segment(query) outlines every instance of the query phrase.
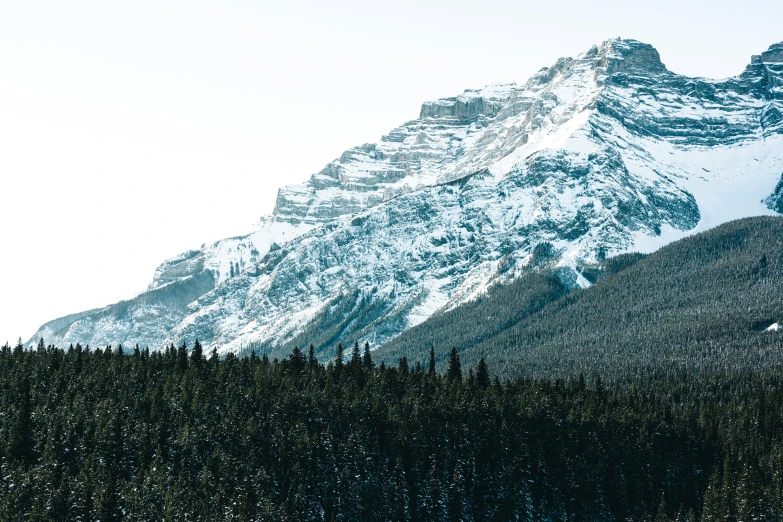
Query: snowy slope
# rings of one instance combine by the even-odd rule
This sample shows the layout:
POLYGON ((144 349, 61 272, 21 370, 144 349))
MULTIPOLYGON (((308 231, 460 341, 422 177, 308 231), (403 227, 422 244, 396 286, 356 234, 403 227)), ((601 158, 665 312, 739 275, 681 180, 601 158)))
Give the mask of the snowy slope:
POLYGON ((303 185, 285 187, 279 191, 275 211, 247 236, 226 239, 166 261, 157 270, 147 298, 124 302, 123 314, 111 307, 44 330, 54 343, 138 343, 157 348, 163 343, 199 340, 233 352, 252 343, 266 350, 312 339, 323 342, 358 336, 379 344, 437 312, 474 297, 490 285, 513 277, 534 262, 533 250, 550 252, 572 274, 573 284, 584 284, 578 268, 599 256, 631 250, 651 251, 665 243, 738 217, 783 212, 783 43, 755 57, 740 76, 719 81, 681 76, 667 70, 653 47, 631 40, 609 40, 573 59, 565 58, 538 72, 524 85, 499 85, 424 104, 419 118, 391 131, 378 142, 349 149, 303 185), (167 316, 165 332, 151 322, 150 307, 167 316), (154 294, 171 285, 179 288, 165 299, 154 294), (230 277, 235 266, 242 274, 230 277))

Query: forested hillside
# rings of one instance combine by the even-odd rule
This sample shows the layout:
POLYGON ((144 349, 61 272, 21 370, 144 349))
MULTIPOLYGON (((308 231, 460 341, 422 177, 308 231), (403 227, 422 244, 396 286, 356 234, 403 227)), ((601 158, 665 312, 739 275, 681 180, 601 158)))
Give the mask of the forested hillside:
POLYGON ((754 218, 737 221, 670 245, 650 255, 627 254, 581 269, 593 286, 574 290, 540 247, 528 273, 476 300, 425 322, 379 350, 331 348, 323 365, 315 357, 327 348, 298 350, 278 362, 264 355, 204 357, 201 345, 170 347, 163 351, 45 347, 0 349, 0 520, 122 520, 471 521, 676 521, 781 520, 783 512, 783 333, 769 326, 783 321, 783 218, 754 218))
POLYGON ((40 348, 31 351, 5 346, 0 357, 0 520, 183 520, 508 521, 703 520, 781 520, 783 506, 783 373, 722 375, 696 378, 641 379, 631 384, 551 380, 492 381, 485 365, 464 373, 455 351, 445 375, 402 360, 397 368, 375 366, 369 353, 360 354, 357 346, 346 363, 324 366, 297 350, 281 362, 255 357, 204 358, 198 345, 189 353, 184 346, 161 353, 138 351, 40 348))
POLYGON ((647 256, 625 255, 607 260, 602 266, 585 270, 584 275, 597 283, 584 290, 567 291, 554 272, 541 270, 528 274, 506 287, 493 290, 480 299, 433 318, 409 330, 378 351, 377 358, 391 362, 403 355, 416 360, 425 360, 430 347, 434 345, 438 362, 444 366, 449 350, 455 346, 466 363, 474 366, 482 356, 503 376, 566 376, 582 373, 622 378, 651 373, 695 373, 757 369, 783 362, 783 336, 780 331, 766 331, 771 324, 783 322, 783 217, 758 217, 735 221, 671 244, 647 256))

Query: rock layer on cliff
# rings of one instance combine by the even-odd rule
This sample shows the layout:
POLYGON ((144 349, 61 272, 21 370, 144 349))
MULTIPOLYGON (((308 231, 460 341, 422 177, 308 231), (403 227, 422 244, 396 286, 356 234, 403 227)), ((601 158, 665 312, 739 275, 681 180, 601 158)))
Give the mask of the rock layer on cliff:
POLYGON ((223 351, 237 351, 251 345, 263 350, 286 349, 292 344, 316 342, 325 347, 339 339, 360 337, 378 345, 436 313, 475 297, 490 285, 511 280, 530 267, 536 247, 552 252, 578 285, 588 285, 579 268, 602 256, 632 250, 651 251, 671 241, 736 218, 781 212, 780 180, 783 173, 783 43, 760 54, 736 77, 720 81, 682 76, 667 70, 654 47, 637 41, 615 39, 541 70, 523 85, 494 85, 422 105, 420 117, 391 131, 377 142, 349 149, 305 183, 280 189, 274 212, 249 234, 216 242, 167 261, 158 268, 148 293, 174 285, 186 303, 178 301, 169 308, 146 295, 93 312, 78 314, 36 333, 58 344, 77 342, 95 344, 138 343, 155 349, 166 343, 198 340, 223 351))

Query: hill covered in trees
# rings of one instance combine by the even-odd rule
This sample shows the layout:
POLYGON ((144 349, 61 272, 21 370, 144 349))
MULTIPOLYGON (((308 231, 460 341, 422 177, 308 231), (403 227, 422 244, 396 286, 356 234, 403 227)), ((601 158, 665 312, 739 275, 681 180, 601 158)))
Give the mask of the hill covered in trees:
POLYGON ((654 521, 780 520, 783 510, 783 372, 640 379, 632 384, 586 383, 584 379, 492 381, 485 364, 464 373, 455 350, 445 375, 401 359, 399 367, 375 366, 370 353, 360 354, 357 346, 346 364, 323 364, 297 350, 283 361, 254 357, 204 358, 198 345, 189 353, 184 346, 161 353, 49 348, 27 351, 6 346, 0 350, 0 520, 124 520, 469 521, 482 522, 515 520, 594 521, 617 520, 654 521))
POLYGON ((757 217, 734 221, 697 235, 672 243, 649 255, 629 254, 606 260, 601 266, 585 268, 582 275, 596 283, 587 289, 570 290, 554 270, 544 267, 525 275, 509 285, 492 290, 478 300, 436 316, 407 331, 377 351, 377 358, 391 362, 404 355, 414 360, 426 360, 429 348, 434 345, 439 365, 444 366, 449 349, 456 347, 466 364, 475 365, 482 356, 502 375, 557 376, 601 374, 604 378, 623 378, 651 373, 696 373, 758 369, 783 362, 783 334, 766 329, 783 319, 783 217, 757 217))
POLYGON ((531 270, 508 286, 493 289, 480 299, 434 317, 373 352, 354 343, 353 352, 311 347, 307 356, 298 348, 281 360, 255 354, 204 357, 201 345, 170 347, 164 351, 46 347, 42 340, 36 349, 5 346, 0 349, 0 520, 76 520, 451 521, 676 521, 781 520, 783 506, 783 334, 768 326, 783 323, 783 218, 755 218, 736 221, 670 245, 650 255, 628 254, 580 270, 594 285, 576 290, 550 262, 549 247, 536 248, 531 270))

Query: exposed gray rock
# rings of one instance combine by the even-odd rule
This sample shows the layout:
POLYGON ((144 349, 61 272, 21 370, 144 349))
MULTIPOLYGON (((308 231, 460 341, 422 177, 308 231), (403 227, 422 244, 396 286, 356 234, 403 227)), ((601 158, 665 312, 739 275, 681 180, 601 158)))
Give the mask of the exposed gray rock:
POLYGON ((64 319, 42 331, 55 343, 137 343, 158 349, 163 343, 199 340, 222 350, 238 351, 251 346, 280 354, 295 343, 316 342, 328 347, 337 340, 360 336, 378 345, 437 312, 478 296, 490 285, 504 283, 541 262, 540 245, 550 245, 560 277, 574 285, 589 284, 575 269, 602 256, 632 250, 649 251, 685 235, 735 218, 781 211, 783 159, 783 43, 756 56, 741 75, 721 81, 681 76, 666 69, 654 47, 634 40, 609 40, 575 58, 564 58, 538 72, 525 85, 498 85, 423 104, 419 117, 391 131, 376 143, 350 148, 305 183, 280 189, 274 212, 248 235, 222 240, 171 259, 159 267, 149 291, 129 301, 64 319))
POLYGON ((782 175, 776 186, 774 190, 764 201, 768 208, 776 213, 783 214, 783 175, 782 175))

